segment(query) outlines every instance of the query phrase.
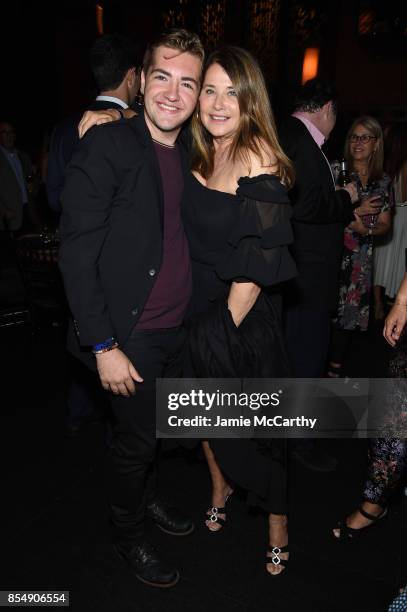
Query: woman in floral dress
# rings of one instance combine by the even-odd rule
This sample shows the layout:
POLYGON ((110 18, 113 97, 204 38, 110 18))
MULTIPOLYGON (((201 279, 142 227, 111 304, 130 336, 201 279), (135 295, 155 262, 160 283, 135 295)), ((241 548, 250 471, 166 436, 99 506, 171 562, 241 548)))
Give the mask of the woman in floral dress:
POLYGON ((387 398, 387 408, 383 425, 390 434, 383 438, 375 438, 370 440, 367 474, 362 493, 362 502, 360 507, 341 521, 333 531, 336 538, 352 540, 379 519, 385 516, 387 509, 387 501, 399 483, 407 465, 407 337, 406 329, 407 317, 407 273, 396 297, 395 303, 386 320, 383 334, 388 343, 396 349, 393 357, 390 362, 389 373, 391 378, 387 398))
POLYGON ((347 135, 345 147, 345 157, 348 162, 352 179, 356 181, 359 194, 361 200, 375 195, 383 203, 375 215, 355 216, 355 221, 345 228, 344 237, 344 249, 340 274, 339 305, 333 324, 330 359, 329 374, 333 376, 340 375, 342 364, 354 330, 366 331, 369 319, 369 309, 372 281, 373 237, 387 233, 391 225, 391 214, 390 209, 392 202, 391 180, 383 171, 383 137, 382 130, 377 120, 369 116, 363 116, 354 121, 347 135))

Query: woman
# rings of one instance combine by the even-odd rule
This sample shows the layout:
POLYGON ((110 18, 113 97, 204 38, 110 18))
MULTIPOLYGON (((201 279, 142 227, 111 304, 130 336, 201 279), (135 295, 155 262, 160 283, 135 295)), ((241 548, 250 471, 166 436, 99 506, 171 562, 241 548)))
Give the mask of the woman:
MULTIPOLYGON (((294 170, 278 144, 273 118, 263 77, 255 60, 247 51, 234 47, 227 47, 213 53, 208 59, 197 113, 192 120, 193 150, 192 173, 184 191, 184 216, 193 265, 194 288, 189 339, 192 370, 198 377, 267 377, 288 375, 288 369, 279 318, 273 299, 264 289, 295 275, 295 268, 286 246, 291 240, 289 201, 283 184, 290 186, 294 170)), ((203 444, 212 479, 212 509, 208 511, 206 525, 213 532, 223 527, 225 518, 225 504, 232 491, 231 480, 249 490, 251 500, 269 512, 269 541, 271 553, 266 567, 271 574, 280 574, 289 552, 279 552, 287 543, 285 484, 285 457, 284 444, 278 440, 263 445, 247 440, 212 440, 203 444), (230 480, 226 480, 217 461, 227 473, 230 480)))
POLYGON ((401 284, 407 265, 407 139, 407 124, 400 123, 391 126, 385 138, 385 168, 392 181, 395 203, 392 235, 385 238, 384 242, 378 243, 375 248, 374 259, 374 281, 375 315, 376 319, 384 319, 383 293, 393 300, 401 284))
MULTIPOLYGON (((293 240, 289 220, 291 212, 286 190, 293 181, 293 168, 278 143, 273 116, 263 76, 255 59, 245 50, 235 47, 225 47, 209 55, 198 107, 192 122, 193 150, 192 172, 185 186, 183 201, 184 220, 192 257, 194 287, 189 326, 189 355, 186 373, 198 377, 277 377, 289 375, 276 297, 269 287, 296 275, 295 266, 286 246, 293 240)), ((211 506, 205 523, 211 531, 219 530, 225 520, 225 504, 236 483, 247 490, 251 501, 265 510, 269 517, 269 549, 266 560, 267 571, 274 576, 280 574, 288 560, 288 534, 287 530, 285 442, 280 440, 256 441, 234 440, 213 440, 203 444, 213 483, 211 506)), ((90 124, 87 114, 86 125, 90 124)))
POLYGON ((329 370, 328 375, 339 376, 351 338, 352 332, 356 330, 366 331, 369 319, 369 308, 372 278, 373 237, 385 234, 389 231, 391 224, 391 180, 383 171, 383 137, 382 130, 377 120, 369 116, 362 116, 354 121, 347 135, 344 154, 349 166, 352 178, 356 181, 361 201, 377 194, 377 199, 383 201, 379 214, 357 217, 344 231, 344 250, 341 267, 339 302, 337 313, 333 322, 329 370))
POLYGON ((363 491, 361 505, 333 530, 335 537, 350 540, 361 535, 366 528, 374 524, 387 513, 387 501, 399 483, 407 464, 407 448, 406 433, 407 411, 406 403, 407 353, 407 335, 403 333, 407 320, 407 276, 406 274, 394 304, 386 320, 383 334, 388 343, 393 347, 397 346, 395 355, 390 364, 390 376, 394 378, 391 382, 386 415, 388 428, 391 433, 389 437, 370 440, 368 472, 363 491), (400 438, 393 437, 398 430, 400 438))

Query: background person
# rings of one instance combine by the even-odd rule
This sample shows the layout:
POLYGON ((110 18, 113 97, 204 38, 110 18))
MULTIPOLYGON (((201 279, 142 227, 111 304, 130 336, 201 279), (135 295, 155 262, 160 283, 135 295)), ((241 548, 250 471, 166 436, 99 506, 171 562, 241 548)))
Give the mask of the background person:
POLYGON ((376 242, 374 252, 374 284, 375 318, 379 319, 384 318, 385 310, 383 299, 387 295, 392 301, 399 289, 407 268, 407 124, 403 123, 392 124, 387 133, 384 141, 385 167, 387 174, 391 177, 394 196, 394 212, 391 233, 376 242))
POLYGON ((13 125, 6 121, 0 121, 0 231, 9 231, 13 232, 20 230, 23 224, 24 212, 29 203, 29 186, 27 181, 32 175, 32 165, 29 156, 16 148, 16 133, 13 125))
POLYGON ((391 437, 370 439, 367 475, 362 494, 362 501, 360 507, 338 523, 333 532, 336 538, 351 541, 360 536, 370 527, 387 514, 387 503, 399 484, 407 466, 406 411, 405 404, 406 400, 407 356, 407 337, 404 332, 407 320, 407 274, 397 295, 395 303, 386 319, 383 332, 385 339, 393 347, 397 347, 389 365, 389 374, 394 380, 391 384, 386 409, 386 418, 390 419, 389 424, 393 432, 399 430, 405 435, 400 438, 391 437))
POLYGON ((357 330, 366 331, 369 321, 372 278, 373 248, 374 248, 373 237, 383 235, 390 231, 392 198, 391 179, 383 170, 383 132, 377 120, 369 116, 361 116, 354 121, 347 134, 344 152, 351 174, 356 182, 360 199, 377 198, 378 208, 376 214, 359 216, 345 228, 344 239, 344 249, 342 257, 339 296, 339 302, 333 322, 329 370, 330 375, 337 376, 341 374, 341 368, 353 334, 357 330))
MULTIPOLYGON (((354 184, 347 185, 344 189, 336 190, 329 163, 321 147, 328 138, 336 123, 337 111, 337 93, 332 84, 320 79, 314 79, 307 82, 299 91, 295 102, 293 115, 287 118, 279 130, 282 148, 294 164, 296 180, 289 193, 293 208, 293 217, 292 221, 294 236, 292 251, 298 270, 298 277, 288 284, 284 297, 285 331, 292 376, 302 378, 317 378, 325 375, 328 355, 332 311, 337 307, 340 263, 343 247, 343 228, 354 220, 354 211, 359 206, 357 190, 354 184)), ((323 451, 319 443, 311 440, 292 441, 293 456, 308 468, 323 471, 335 469, 336 460, 323 451)), ((365 202, 365 211, 375 211, 365 202)))
MULTIPOLYGON (((129 38, 121 34, 110 34, 98 37, 91 47, 89 55, 89 67, 98 93, 94 101, 89 104, 88 109, 98 110, 110 108, 126 109, 134 103, 140 88, 140 77, 141 57, 137 45, 129 38)), ((59 123, 54 129, 51 139, 48 157, 46 185, 49 205, 54 211, 61 213, 60 197, 64 186, 66 167, 79 143, 78 126, 83 110, 59 123)))

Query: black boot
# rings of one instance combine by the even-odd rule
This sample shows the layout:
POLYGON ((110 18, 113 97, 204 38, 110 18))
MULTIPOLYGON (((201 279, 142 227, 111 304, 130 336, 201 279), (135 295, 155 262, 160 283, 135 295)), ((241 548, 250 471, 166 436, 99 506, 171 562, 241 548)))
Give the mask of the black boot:
POLYGON ((161 530, 170 535, 181 536, 189 535, 194 529, 194 522, 180 510, 160 500, 155 500, 152 502, 148 503, 146 507, 145 516, 151 519, 161 530))
POLYGON ((168 588, 176 585, 180 577, 178 570, 160 559, 155 548, 146 541, 139 545, 134 545, 127 547, 125 545, 116 543, 114 549, 118 556, 127 563, 131 570, 139 580, 150 586, 164 588, 168 588))

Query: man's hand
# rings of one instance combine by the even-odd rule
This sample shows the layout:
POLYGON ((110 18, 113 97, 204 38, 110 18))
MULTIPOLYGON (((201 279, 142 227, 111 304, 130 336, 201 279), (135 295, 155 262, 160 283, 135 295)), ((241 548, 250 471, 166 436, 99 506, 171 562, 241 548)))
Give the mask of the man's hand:
POLYGON ((358 201, 359 197, 356 183, 353 180, 352 182, 341 188, 342 189, 346 190, 349 194, 350 195, 352 204, 353 204, 358 201))
POLYGON ((125 118, 128 119, 138 114, 130 109, 123 109, 119 113, 119 109, 107 109, 105 110, 86 111, 83 116, 78 126, 79 137, 82 138, 89 129, 95 125, 99 125, 121 119, 121 113, 122 112, 125 118))
POLYGON ((396 343, 399 339, 407 321, 407 304, 395 304, 392 308, 385 321, 383 333, 384 337, 389 344, 394 347, 396 343))
POLYGON ((121 395, 127 397, 134 394, 136 390, 134 381, 141 383, 143 380, 129 359, 120 349, 117 348, 112 350, 102 353, 96 355, 97 368, 103 388, 107 391, 110 391, 116 395, 121 395))
POLYGON ((363 200, 360 206, 353 211, 359 216, 367 215, 372 214, 376 214, 380 213, 380 209, 382 208, 383 204, 381 196, 376 195, 363 200))
POLYGON ((121 113, 116 109, 108 109, 106 110, 86 111, 83 116, 78 126, 79 137, 82 138, 85 133, 94 125, 99 125, 121 119, 121 113))

